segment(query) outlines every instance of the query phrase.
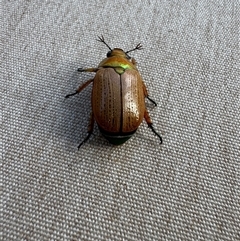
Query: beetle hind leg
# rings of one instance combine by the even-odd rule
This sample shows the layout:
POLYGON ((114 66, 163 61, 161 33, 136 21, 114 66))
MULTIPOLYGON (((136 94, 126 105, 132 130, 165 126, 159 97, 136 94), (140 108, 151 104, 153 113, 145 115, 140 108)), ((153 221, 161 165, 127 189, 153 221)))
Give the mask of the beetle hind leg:
POLYGON ((82 145, 89 139, 93 132, 94 124, 94 117, 92 112, 91 114, 88 127, 88 134, 85 138, 78 146, 78 151, 82 145))
POLYGON ((148 126, 152 131, 160 140, 160 144, 162 144, 163 140, 162 142, 162 136, 161 138, 160 134, 157 133, 153 126, 153 124, 149 115, 148 111, 146 110, 145 109, 144 117, 148 125, 148 126))

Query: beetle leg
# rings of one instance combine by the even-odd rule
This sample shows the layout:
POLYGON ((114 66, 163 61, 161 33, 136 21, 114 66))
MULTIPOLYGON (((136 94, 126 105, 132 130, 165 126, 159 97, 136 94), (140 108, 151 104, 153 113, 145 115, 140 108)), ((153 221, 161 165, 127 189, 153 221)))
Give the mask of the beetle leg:
POLYGON ((94 116, 92 112, 91 114, 88 127, 88 134, 86 138, 78 145, 78 151, 82 145, 83 144, 88 140, 93 132, 94 124, 94 116))
POLYGON ((91 83, 94 79, 91 79, 87 81, 81 85, 79 87, 75 92, 76 93, 69 94, 65 96, 65 98, 69 98, 69 97, 79 93, 91 83))
POLYGON ((156 106, 157 106, 157 103, 148 96, 148 92, 145 84, 144 83, 143 81, 143 86, 144 96, 156 106))
POLYGON ((157 106, 157 103, 148 96, 145 97, 156 106, 157 106))
POLYGON ((136 60, 135 60, 132 56, 131 61, 133 64, 134 65, 136 66, 137 64, 136 60))
POLYGON ((86 69, 80 68, 79 67, 77 71, 80 72, 96 72, 100 69, 98 68, 88 68, 86 69))
POLYGON ((147 123, 149 128, 152 130, 155 135, 159 137, 160 141, 160 144, 162 144, 162 136, 161 138, 160 134, 157 133, 153 126, 153 124, 149 115, 148 111, 145 109, 144 116, 145 119, 147 123))

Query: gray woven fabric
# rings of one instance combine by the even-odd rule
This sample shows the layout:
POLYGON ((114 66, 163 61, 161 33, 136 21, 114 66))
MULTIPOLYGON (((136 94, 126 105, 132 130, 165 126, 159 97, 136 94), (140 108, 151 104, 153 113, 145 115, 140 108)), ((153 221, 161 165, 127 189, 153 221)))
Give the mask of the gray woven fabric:
POLYGON ((22 1, 1 1, 1 131, 1 227, 1 240, 240 240, 239 166, 240 152, 240 97, 240 69, 239 26, 240 6, 239 1, 204 0, 194 1, 140 1, 134 0, 112 1, 75 1, 22 1), (96 67, 108 51, 107 47, 96 41, 97 35, 103 35, 110 46, 129 50, 141 42, 145 49, 131 54, 137 60, 139 69, 148 88, 150 96, 158 103, 157 107, 146 101, 155 129, 163 136, 163 145, 159 145, 159 141, 144 122, 135 135, 122 146, 111 146, 95 127, 94 134, 78 152, 77 147, 86 135, 90 111, 91 85, 80 94, 65 100, 65 95, 74 92, 79 85, 95 75, 88 73, 77 73, 77 67, 96 67))

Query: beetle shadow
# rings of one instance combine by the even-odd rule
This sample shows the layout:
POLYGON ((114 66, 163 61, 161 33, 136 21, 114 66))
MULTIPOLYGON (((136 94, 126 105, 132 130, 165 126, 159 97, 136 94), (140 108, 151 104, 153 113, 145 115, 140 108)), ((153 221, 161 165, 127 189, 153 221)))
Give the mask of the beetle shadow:
MULTIPOLYGON (((60 135, 61 141, 64 147, 69 150, 73 150, 77 147, 79 143, 82 138, 85 139, 84 134, 87 135, 87 131, 89 119, 91 112, 91 84, 87 87, 78 94, 65 98, 69 94, 75 93, 76 89, 82 84, 95 76, 93 74, 85 73, 80 74, 77 70, 80 66, 76 63, 66 63, 67 67, 66 66, 62 66, 63 69, 69 68, 72 72, 67 79, 64 80, 66 83, 64 90, 61 90, 59 100, 61 103, 59 114, 60 115, 58 119, 59 121, 57 129, 60 135)), ((81 65, 85 65, 82 62, 81 65)))

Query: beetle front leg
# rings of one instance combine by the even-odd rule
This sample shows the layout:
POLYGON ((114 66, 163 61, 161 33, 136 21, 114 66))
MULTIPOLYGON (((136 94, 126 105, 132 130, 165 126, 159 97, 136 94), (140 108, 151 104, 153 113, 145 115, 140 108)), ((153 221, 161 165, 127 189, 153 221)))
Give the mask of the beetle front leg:
POLYGON ((80 72, 96 72, 100 69, 98 68, 88 68, 86 69, 80 68, 79 67, 77 71, 80 72))
POLYGON ((65 98, 69 98, 69 97, 79 93, 91 83, 94 79, 91 79, 87 81, 81 85, 79 87, 75 92, 76 93, 69 94, 65 96, 65 98))
POLYGON ((148 125, 148 126, 156 136, 158 136, 160 140, 160 144, 162 144, 162 136, 161 138, 160 134, 157 133, 153 126, 153 124, 149 115, 148 111, 145 109, 144 116, 145 119, 148 125))
POLYGON ((78 151, 82 145, 83 144, 89 139, 93 132, 94 124, 94 116, 92 112, 91 114, 88 127, 88 134, 86 138, 78 145, 78 151))

